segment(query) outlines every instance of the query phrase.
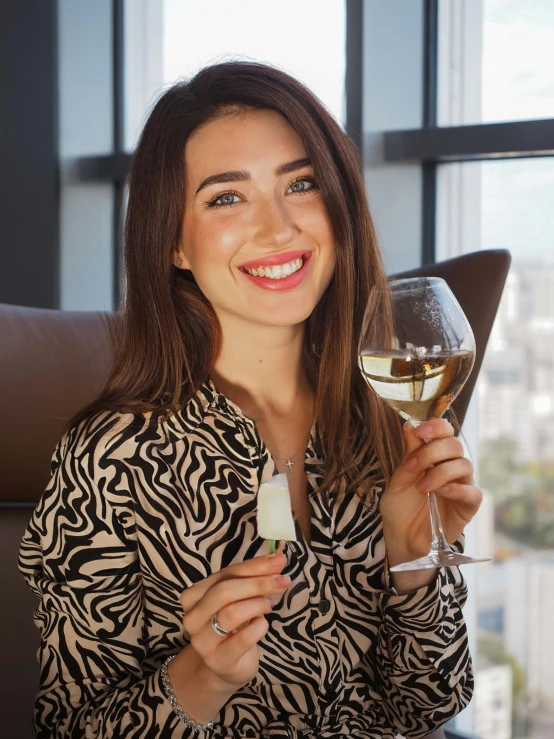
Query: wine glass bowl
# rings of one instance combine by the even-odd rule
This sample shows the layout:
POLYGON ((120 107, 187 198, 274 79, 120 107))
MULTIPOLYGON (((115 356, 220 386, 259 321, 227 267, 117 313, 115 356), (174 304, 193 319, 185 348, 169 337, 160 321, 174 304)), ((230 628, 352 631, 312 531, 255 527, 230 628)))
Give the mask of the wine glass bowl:
MULTIPOLYGON (((427 420, 441 417, 449 408, 469 377, 475 361, 475 341, 471 327, 458 302, 443 279, 432 277, 423 277, 390 281, 388 291, 372 290, 365 312, 358 353, 359 368, 370 388, 405 420, 416 426, 427 420), (386 336, 376 325, 376 317, 390 317, 391 333, 386 336)), ((392 567, 390 571, 404 571, 457 565, 471 562, 488 561, 492 558, 477 558, 455 552, 449 545, 443 531, 439 508, 435 494, 428 495, 432 538, 430 553, 424 557, 392 567)))

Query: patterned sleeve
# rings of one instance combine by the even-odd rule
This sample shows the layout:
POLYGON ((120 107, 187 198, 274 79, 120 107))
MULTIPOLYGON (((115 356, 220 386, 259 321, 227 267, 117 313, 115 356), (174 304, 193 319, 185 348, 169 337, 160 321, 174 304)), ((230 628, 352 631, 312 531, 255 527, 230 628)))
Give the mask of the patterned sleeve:
POLYGON ((467 598, 467 589, 458 568, 442 568, 432 583, 411 593, 400 595, 393 591, 383 594, 381 600, 382 620, 378 648, 378 666, 384 699, 384 709, 398 731, 406 738, 419 739, 452 718, 468 704, 473 694, 473 674, 465 623, 461 610, 467 598))
POLYGON ((40 600, 34 617, 41 634, 39 653, 40 671, 40 689, 36 700, 34 720, 36 735, 40 739, 101 739, 130 736, 135 739, 161 735, 170 739, 205 739, 209 732, 194 732, 179 721, 163 692, 159 669, 146 671, 143 666, 146 651, 143 636, 142 582, 133 531, 134 512, 123 482, 113 488, 122 490, 120 499, 117 493, 104 494, 94 481, 97 456, 98 437, 79 434, 72 430, 59 444, 53 456, 51 480, 33 515, 22 541, 19 563, 23 575, 40 600))

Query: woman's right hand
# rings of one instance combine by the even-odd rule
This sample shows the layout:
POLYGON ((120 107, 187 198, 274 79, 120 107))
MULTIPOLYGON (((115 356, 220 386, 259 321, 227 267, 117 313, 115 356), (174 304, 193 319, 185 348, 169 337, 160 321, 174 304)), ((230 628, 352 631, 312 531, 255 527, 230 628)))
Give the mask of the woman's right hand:
POLYGON ((271 612, 272 603, 268 596, 282 594, 290 584, 290 577, 279 575, 287 561, 284 553, 279 549, 273 556, 261 556, 233 564, 187 588, 180 597, 184 613, 183 625, 190 637, 190 645, 199 657, 201 668, 205 668, 231 689, 236 690, 254 678, 258 669, 258 643, 268 631, 268 622, 263 615, 271 612), (229 635, 225 637, 218 635, 212 627, 211 620, 214 614, 222 628, 228 631, 229 635))

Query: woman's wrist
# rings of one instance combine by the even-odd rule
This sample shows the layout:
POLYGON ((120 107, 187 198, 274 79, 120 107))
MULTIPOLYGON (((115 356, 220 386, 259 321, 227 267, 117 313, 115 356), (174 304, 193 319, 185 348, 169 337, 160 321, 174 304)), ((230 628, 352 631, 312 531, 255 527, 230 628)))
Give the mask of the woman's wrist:
POLYGON ((236 687, 222 680, 204 665, 201 659, 192 646, 188 645, 167 665, 167 673, 175 698, 183 711, 198 724, 208 724, 236 691, 236 687))
POLYGON ((401 572, 390 572, 390 568, 402 563, 411 561, 423 556, 427 552, 415 552, 406 547, 402 547, 387 544, 387 541, 398 541, 398 538, 391 535, 385 535, 385 544, 387 563, 387 568, 390 575, 390 583, 399 594, 403 594, 413 592, 428 585, 435 580, 438 572, 438 569, 429 569, 401 572))

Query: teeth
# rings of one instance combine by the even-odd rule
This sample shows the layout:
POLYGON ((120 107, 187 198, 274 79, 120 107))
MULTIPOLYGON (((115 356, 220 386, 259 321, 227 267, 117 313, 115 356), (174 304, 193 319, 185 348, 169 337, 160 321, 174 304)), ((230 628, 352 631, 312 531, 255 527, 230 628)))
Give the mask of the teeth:
POLYGON ((263 267, 261 266, 256 269, 243 268, 248 274, 258 277, 264 277, 272 279, 282 279, 289 276, 299 270, 303 264, 302 258, 300 258, 283 265, 276 265, 272 267, 263 267))

